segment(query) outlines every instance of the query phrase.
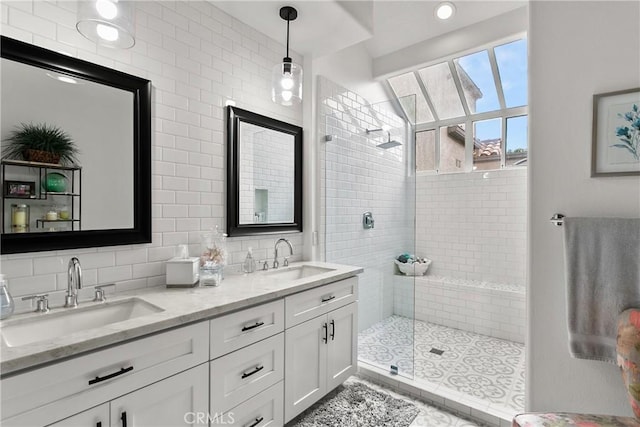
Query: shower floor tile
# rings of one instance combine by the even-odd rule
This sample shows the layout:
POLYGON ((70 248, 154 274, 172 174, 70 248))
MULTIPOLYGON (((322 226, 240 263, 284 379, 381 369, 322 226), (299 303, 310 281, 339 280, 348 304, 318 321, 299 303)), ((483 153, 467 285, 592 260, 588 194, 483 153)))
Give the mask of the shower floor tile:
POLYGON ((414 381, 428 383, 430 387, 459 392, 470 398, 486 402, 489 408, 504 412, 516 412, 524 410, 524 348, 522 344, 421 321, 411 319, 394 315, 361 332, 358 338, 359 360, 388 371, 391 365, 398 366, 400 375, 411 377, 413 372, 414 381))

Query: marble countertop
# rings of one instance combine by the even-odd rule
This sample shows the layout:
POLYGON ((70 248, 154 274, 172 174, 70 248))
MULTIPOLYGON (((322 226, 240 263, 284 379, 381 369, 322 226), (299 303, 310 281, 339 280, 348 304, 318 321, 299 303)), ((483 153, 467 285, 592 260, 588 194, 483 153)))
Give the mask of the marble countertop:
MULTIPOLYGON (((234 311, 281 298, 288 295, 350 277, 363 272, 363 268, 351 266, 318 262, 300 262, 291 264, 289 268, 305 265, 329 268, 333 270, 294 280, 275 280, 268 275, 274 271, 227 275, 219 287, 172 288, 160 287, 148 288, 108 295, 108 303, 135 297, 157 306, 164 311, 127 320, 50 339, 14 347, 8 347, 2 338, 0 346, 0 375, 13 374, 45 364, 165 330, 204 320, 234 311)), ((9 319, 0 322, 0 335, 3 328, 16 323, 28 322, 31 318, 47 316, 73 309, 54 307, 46 314, 31 313, 13 316, 9 319)), ((105 303, 80 301, 79 308, 105 303)), ((281 267, 278 271, 287 270, 281 267)))

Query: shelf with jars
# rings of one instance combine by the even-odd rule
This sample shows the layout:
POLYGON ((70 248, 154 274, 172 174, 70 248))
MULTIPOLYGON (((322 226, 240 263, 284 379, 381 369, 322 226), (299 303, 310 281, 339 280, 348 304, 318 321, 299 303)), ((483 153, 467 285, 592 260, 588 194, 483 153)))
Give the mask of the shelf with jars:
POLYGON ((66 166, 55 164, 17 160, 3 159, 1 163, 3 194, 2 201, 3 223, 3 233, 15 233, 53 231, 72 231, 81 230, 81 190, 82 168, 78 166, 66 166))

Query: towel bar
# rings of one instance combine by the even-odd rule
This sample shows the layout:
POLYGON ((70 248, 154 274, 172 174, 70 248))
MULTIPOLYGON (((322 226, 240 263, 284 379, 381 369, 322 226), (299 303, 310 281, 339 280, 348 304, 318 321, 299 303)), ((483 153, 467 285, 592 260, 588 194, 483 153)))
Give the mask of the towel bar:
POLYGON ((565 215, 559 213, 555 213, 550 219, 550 220, 554 225, 558 226, 562 226, 563 224, 563 217, 564 219, 565 215))

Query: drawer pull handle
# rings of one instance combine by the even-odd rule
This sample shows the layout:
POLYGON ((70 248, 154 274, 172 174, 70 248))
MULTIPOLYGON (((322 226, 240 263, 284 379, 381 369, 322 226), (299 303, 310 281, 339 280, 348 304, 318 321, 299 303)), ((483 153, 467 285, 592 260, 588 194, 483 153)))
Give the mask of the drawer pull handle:
POLYGON ((88 384, 91 385, 110 379, 119 376, 128 372, 132 371, 135 367, 131 366, 127 368, 121 368, 121 370, 117 372, 107 375, 103 377, 96 376, 94 380, 89 380, 88 384))
POLYGON ((127 418, 126 411, 123 411, 121 415, 122 427, 127 427, 127 418))
POLYGON ((264 322, 257 322, 253 325, 249 326, 245 326, 242 328, 242 332, 243 332, 254 329, 263 325, 264 325, 264 322))
POLYGON ((255 369, 249 372, 244 372, 242 375, 242 379, 244 379, 251 376, 264 369, 264 366, 259 366, 261 365, 257 366, 256 365, 255 369))
POLYGON ((255 427, 261 423, 264 419, 263 417, 259 417, 255 419, 255 420, 252 424, 245 426, 248 427, 255 427))
POLYGON ((324 343, 327 343, 328 341, 328 327, 326 321, 323 325, 324 332, 324 336, 323 339, 324 343))
POLYGON ((331 325, 332 327, 331 338, 333 342, 335 335, 335 321, 333 320, 331 320, 331 325))
POLYGON ((336 298, 333 294, 332 296, 331 296, 327 298, 322 298, 322 302, 324 302, 322 303, 330 301, 336 298))

